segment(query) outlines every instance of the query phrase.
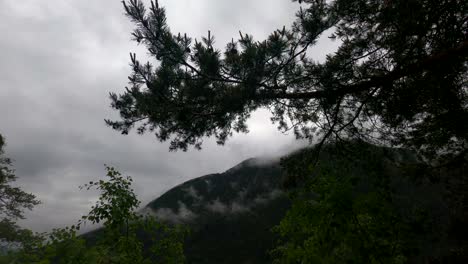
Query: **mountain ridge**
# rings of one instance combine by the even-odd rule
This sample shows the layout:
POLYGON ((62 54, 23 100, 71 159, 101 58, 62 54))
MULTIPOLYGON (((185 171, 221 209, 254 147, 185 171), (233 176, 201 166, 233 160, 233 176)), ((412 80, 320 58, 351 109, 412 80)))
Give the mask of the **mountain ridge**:
POLYGON ((274 239, 271 230, 283 217, 290 205, 287 195, 280 189, 282 173, 279 164, 279 160, 256 158, 249 158, 221 173, 209 174, 192 179, 176 186, 149 203, 144 209, 144 213, 148 213, 164 221, 175 224, 184 224, 190 227, 191 233, 186 242, 186 254, 188 263, 270 263, 268 251, 273 247, 274 239))

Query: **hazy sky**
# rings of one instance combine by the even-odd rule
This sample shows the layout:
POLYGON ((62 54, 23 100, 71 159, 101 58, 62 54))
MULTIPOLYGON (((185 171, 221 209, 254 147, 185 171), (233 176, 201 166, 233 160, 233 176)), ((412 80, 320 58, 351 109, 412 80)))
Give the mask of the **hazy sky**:
MULTIPOLYGON (((106 126, 102 120, 118 116, 109 106, 108 92, 124 90, 130 70, 128 52, 136 52, 140 58, 146 55, 145 49, 130 40, 132 25, 124 15, 121 2, 116 0, 47 0, 1 0, 0 5, 0 50, 2 54, 0 62, 0 133, 6 137, 7 143, 6 154, 13 159, 19 185, 27 191, 36 194, 43 203, 27 215, 28 219, 21 223, 37 231, 44 231, 54 227, 72 223, 89 210, 96 198, 96 193, 80 191, 78 186, 91 180, 105 177, 104 164, 113 165, 123 173, 134 178, 136 191, 143 205, 179 183, 208 173, 221 172, 249 157, 282 154, 300 145, 291 134, 285 135, 277 131, 265 111, 255 113, 249 123, 251 133, 243 135, 236 135, 223 146, 216 146, 213 140, 206 140, 202 151, 168 152, 168 143, 159 143, 153 135, 138 136, 134 133, 124 136, 106 126)), ((296 3, 286 0, 161 0, 160 4, 166 7, 169 24, 173 32, 185 32, 198 39, 210 29, 220 48, 233 37, 238 37, 238 31, 253 34, 258 41, 264 38, 273 30, 290 24, 298 7, 296 3)))

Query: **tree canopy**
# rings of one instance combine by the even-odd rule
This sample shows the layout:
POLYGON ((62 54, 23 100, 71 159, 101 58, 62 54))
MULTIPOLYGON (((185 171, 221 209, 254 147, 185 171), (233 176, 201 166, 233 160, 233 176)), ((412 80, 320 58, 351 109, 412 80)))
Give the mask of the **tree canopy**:
POLYGON ((411 147, 430 159, 447 155, 451 158, 463 156, 466 152, 468 141, 468 91, 467 87, 468 29, 468 2, 460 0, 333 0, 298 0, 299 10, 293 25, 273 31, 266 40, 255 41, 253 36, 241 33, 237 40, 232 39, 222 51, 214 48, 214 37, 210 32, 199 41, 181 33, 173 34, 166 21, 165 9, 155 1, 148 8, 139 0, 123 1, 126 14, 137 26, 132 34, 135 41, 145 45, 155 62, 141 62, 131 53, 132 71, 128 88, 121 94, 110 93, 112 107, 120 112, 121 120, 105 120, 109 126, 125 134, 134 128, 140 133, 153 132, 160 141, 171 141, 170 150, 185 149, 192 145, 200 149, 204 137, 214 136, 222 145, 233 132, 248 132, 246 121, 251 113, 258 108, 268 108, 272 114, 272 119, 281 131, 293 130, 297 138, 328 140, 357 138, 376 143, 411 147), (315 59, 310 50, 324 36, 339 43, 339 48, 322 62, 315 59))
POLYGON ((292 206, 275 230, 280 238, 278 245, 272 252, 276 263, 458 263, 466 263, 465 239, 459 239, 449 231, 454 229, 463 234, 463 228, 454 221, 458 216, 454 215, 463 211, 454 207, 444 198, 445 190, 443 185, 433 183, 426 178, 421 178, 421 164, 413 153, 404 149, 378 147, 360 142, 348 142, 339 146, 332 144, 325 145, 320 152, 319 162, 315 162, 315 148, 303 149, 282 159, 282 165, 288 175, 300 180, 301 188, 297 188, 290 192, 292 206))

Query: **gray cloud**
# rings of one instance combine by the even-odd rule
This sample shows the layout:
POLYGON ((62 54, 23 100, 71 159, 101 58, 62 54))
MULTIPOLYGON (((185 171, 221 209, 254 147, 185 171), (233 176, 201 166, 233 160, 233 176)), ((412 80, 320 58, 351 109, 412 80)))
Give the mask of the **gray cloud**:
POLYGON ((184 192, 185 190, 187 196, 191 197, 196 201, 201 201, 203 200, 203 196, 200 195, 196 189, 192 186, 191 186, 188 188, 184 189, 184 192))
POLYGON ((218 213, 222 213, 222 214, 226 213, 229 209, 228 205, 227 205, 223 203, 218 199, 215 199, 215 200, 205 205, 207 206, 204 207, 210 211, 218 213))
POLYGON ((188 208, 184 203, 179 201, 178 205, 179 205, 177 212, 176 212, 170 208, 160 208, 154 212, 151 212, 151 209, 144 209, 144 213, 148 213, 151 215, 155 216, 155 217, 164 221, 168 221, 174 223, 182 223, 193 219, 197 217, 197 215, 189 209, 188 208))
POLYGON ((243 189, 239 191, 237 199, 236 199, 230 203, 224 203, 218 198, 205 204, 205 208, 210 211, 215 213, 226 214, 232 214, 243 213, 249 211, 251 211, 254 207, 259 205, 266 204, 272 200, 274 200, 284 195, 284 192, 278 189, 274 189, 270 192, 263 195, 259 195, 251 200, 245 200, 246 191, 247 190, 243 189))
MULTIPOLYGON (((255 112, 249 122, 251 134, 236 135, 224 146, 217 146, 213 140, 207 139, 202 151, 168 153, 168 143, 158 143, 152 135, 139 136, 134 134, 123 136, 104 125, 103 118, 116 118, 116 113, 109 108, 108 92, 121 91, 127 82, 127 76, 130 71, 128 53, 135 52, 142 58, 147 52, 130 41, 131 23, 124 16, 120 1, 70 1, 2 0, 0 4, 0 48, 2 55, 0 62, 0 131, 7 139, 6 153, 13 158, 19 185, 26 190, 37 195, 43 203, 27 215, 28 219, 20 223, 37 231, 44 231, 56 226, 71 224, 87 211, 97 198, 97 193, 80 191, 78 186, 92 179, 102 178, 105 173, 103 163, 115 166, 125 174, 133 176, 137 193, 144 204, 170 188, 187 180, 205 174, 223 171, 249 157, 275 155, 286 152, 301 145, 291 134, 283 136, 269 121, 267 111, 255 112)), ((297 6, 286 0, 237 1, 221 0, 167 0, 159 2, 167 8, 169 22, 174 32, 182 31, 199 38, 210 29, 216 37, 218 47, 222 48, 227 41, 238 36, 238 29, 262 39, 273 30, 289 24, 297 6)))

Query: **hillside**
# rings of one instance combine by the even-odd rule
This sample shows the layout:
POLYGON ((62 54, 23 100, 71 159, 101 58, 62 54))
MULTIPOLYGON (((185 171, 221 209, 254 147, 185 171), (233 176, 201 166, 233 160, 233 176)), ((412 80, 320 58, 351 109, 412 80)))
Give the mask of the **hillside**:
POLYGON ((249 159, 223 173, 206 175, 186 182, 170 190, 157 199, 148 204, 144 211, 155 215, 161 219, 174 223, 181 223, 186 224, 192 229, 186 245, 186 255, 189 263, 270 263, 267 252, 273 247, 274 239, 270 229, 279 223, 289 206, 289 201, 284 192, 280 191, 281 171, 278 161, 264 161, 260 159, 249 159))
MULTIPOLYGON (((279 224, 291 206, 291 202, 282 187, 286 186, 290 188, 299 187, 309 178, 314 177, 309 168, 314 164, 313 148, 308 148, 299 151, 283 159, 282 165, 288 168, 288 178, 277 160, 249 159, 222 173, 211 174, 193 179, 175 187, 151 202, 141 212, 145 214, 149 214, 169 223, 185 225, 191 230, 185 244, 185 253, 188 263, 271 263, 269 252, 279 238, 271 232, 272 228, 279 224)), ((387 179, 392 196, 391 200, 397 220, 410 224, 412 237, 407 244, 416 250, 409 255, 439 259, 448 259, 453 263, 465 263, 458 261, 459 256, 453 256, 452 249, 462 250, 467 231, 463 224, 463 202, 452 205, 447 203, 443 196, 447 193, 445 179, 463 179, 463 169, 450 172, 444 171, 437 174, 438 180, 434 182, 423 176, 429 172, 424 170, 412 152, 406 150, 385 148, 364 144, 352 144, 345 148, 338 148, 327 146, 323 148, 315 172, 321 168, 337 172, 345 182, 347 178, 359 179, 355 185, 356 195, 369 193, 376 190, 374 185, 377 179, 387 179), (424 228, 414 218, 416 212, 427 212, 424 228)), ((97 237, 99 231, 88 234, 88 238, 97 237)), ((458 197, 461 194, 450 194, 458 197)))

